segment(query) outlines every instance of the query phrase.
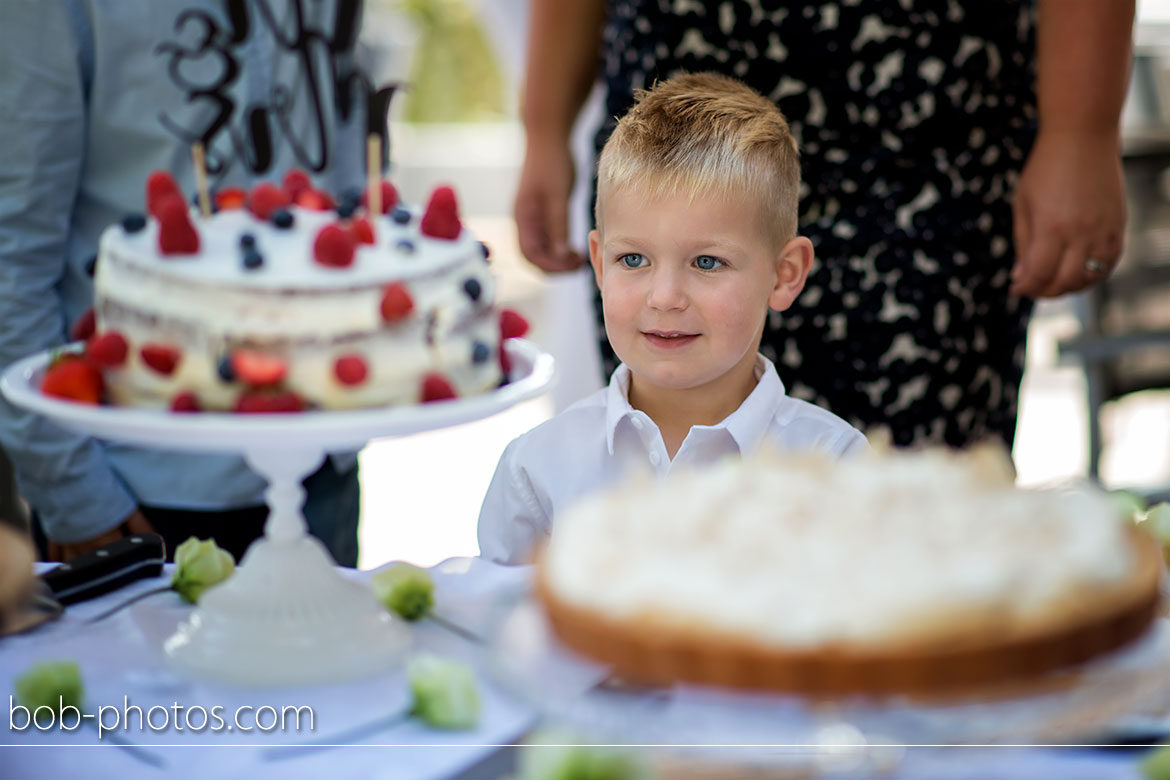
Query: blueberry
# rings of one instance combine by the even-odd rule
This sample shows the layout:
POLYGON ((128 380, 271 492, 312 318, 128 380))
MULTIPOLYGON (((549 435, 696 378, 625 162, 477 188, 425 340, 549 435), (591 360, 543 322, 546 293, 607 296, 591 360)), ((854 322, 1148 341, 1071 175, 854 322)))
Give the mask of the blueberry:
POLYGON ((146 216, 140 213, 135 212, 124 215, 121 222, 123 228, 126 233, 131 234, 141 231, 146 225, 146 216))
POLYGON ((339 196, 336 208, 337 215, 343 219, 348 219, 352 217, 361 203, 361 190, 349 189, 344 192, 339 196))
POLYGON ((480 240, 479 244, 485 260, 490 259, 491 255, 491 251, 489 246, 480 240))
POLYGON ((97 261, 97 255, 92 255, 86 262, 84 268, 87 275, 91 277, 95 276, 97 261))
POLYGON ((218 375, 224 382, 229 383, 234 381, 236 377, 231 361, 230 356, 224 355, 218 360, 216 368, 218 375))
POLYGON ((487 344, 477 341, 473 344, 472 351, 472 362, 475 364, 481 364, 487 361, 491 356, 491 349, 487 344))
POLYGON ((272 223, 279 229, 288 229, 292 227, 294 223, 294 218, 292 213, 286 209, 278 209, 272 213, 271 218, 272 223))
POLYGON ((398 207, 393 210, 391 217, 395 223, 401 225, 406 225, 410 223, 411 219, 411 214, 406 208, 398 207))
POLYGON ((251 233, 244 232, 246 233, 241 234, 239 238, 239 244, 241 248, 246 249, 255 247, 256 243, 255 236, 251 233))
POLYGON ((396 247, 399 251, 405 254, 413 254, 415 250, 415 246, 413 242, 407 239, 403 239, 397 242, 396 247))
POLYGON ((253 270, 260 268, 264 263, 263 256, 253 246, 244 250, 243 264, 246 269, 253 270))
POLYGON ((463 289, 469 298, 474 302, 478 301, 482 293, 482 285, 476 278, 468 278, 463 284, 463 289))
MULTIPOLYGON (((202 207, 200 197, 198 191, 191 197, 191 205, 201 210, 200 211, 202 214, 202 207)), ((209 211, 213 214, 218 212, 218 208, 215 201, 214 193, 209 193, 209 211)))

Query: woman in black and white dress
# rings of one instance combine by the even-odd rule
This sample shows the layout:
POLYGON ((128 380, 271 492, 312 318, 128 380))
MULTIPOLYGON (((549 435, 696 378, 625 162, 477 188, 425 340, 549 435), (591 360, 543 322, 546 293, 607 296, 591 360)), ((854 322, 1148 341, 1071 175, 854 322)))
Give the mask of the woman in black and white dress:
POLYGON ((529 143, 516 208, 522 250, 532 262, 550 272, 577 267, 584 259, 565 245, 564 211, 573 176, 567 136, 600 66, 609 120, 597 131, 598 150, 637 90, 679 71, 717 71, 737 77, 778 102, 802 148, 801 234, 813 239, 818 259, 802 297, 788 312, 771 316, 762 347, 792 394, 829 409, 862 429, 887 426, 896 445, 943 443, 957 446, 992 436, 1013 443, 1030 299, 1079 290, 1103 278, 1120 256, 1125 207, 1119 156, 1119 117, 1127 79, 1133 3, 1080 0, 982 0, 978 3, 955 0, 725 0, 719 3, 690 0, 534 0, 524 114, 529 143))

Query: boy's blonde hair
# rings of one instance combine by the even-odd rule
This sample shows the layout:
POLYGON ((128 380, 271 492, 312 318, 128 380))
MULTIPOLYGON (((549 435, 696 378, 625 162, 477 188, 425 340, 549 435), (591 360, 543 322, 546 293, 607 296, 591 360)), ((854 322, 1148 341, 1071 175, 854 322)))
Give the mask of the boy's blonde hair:
POLYGON ((766 227, 784 242, 796 236, 800 166, 798 149, 787 122, 775 104, 738 80, 712 73, 682 74, 655 84, 652 89, 636 91, 636 103, 619 122, 600 155, 598 193, 595 216, 599 229, 605 192, 636 184, 653 197, 678 191, 719 197, 748 194, 759 199, 766 227))

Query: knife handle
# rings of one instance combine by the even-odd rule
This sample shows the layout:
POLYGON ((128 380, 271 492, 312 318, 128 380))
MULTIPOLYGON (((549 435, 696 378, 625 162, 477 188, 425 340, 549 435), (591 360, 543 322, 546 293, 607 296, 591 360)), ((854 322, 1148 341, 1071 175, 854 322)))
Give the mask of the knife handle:
POLYGON ((60 604, 70 604, 99 596, 122 587, 140 579, 160 575, 165 561, 165 545, 160 534, 131 534, 100 548, 87 552, 40 575, 60 604))

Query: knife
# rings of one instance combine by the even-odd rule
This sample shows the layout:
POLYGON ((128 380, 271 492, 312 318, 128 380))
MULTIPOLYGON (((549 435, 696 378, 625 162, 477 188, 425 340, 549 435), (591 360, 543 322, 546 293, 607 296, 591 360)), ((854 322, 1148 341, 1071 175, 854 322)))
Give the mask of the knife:
POLYGON ((165 560, 165 543, 159 534, 133 534, 102 547, 85 553, 42 574, 40 578, 56 601, 64 606, 100 596, 144 578, 158 576, 162 571, 165 560))

